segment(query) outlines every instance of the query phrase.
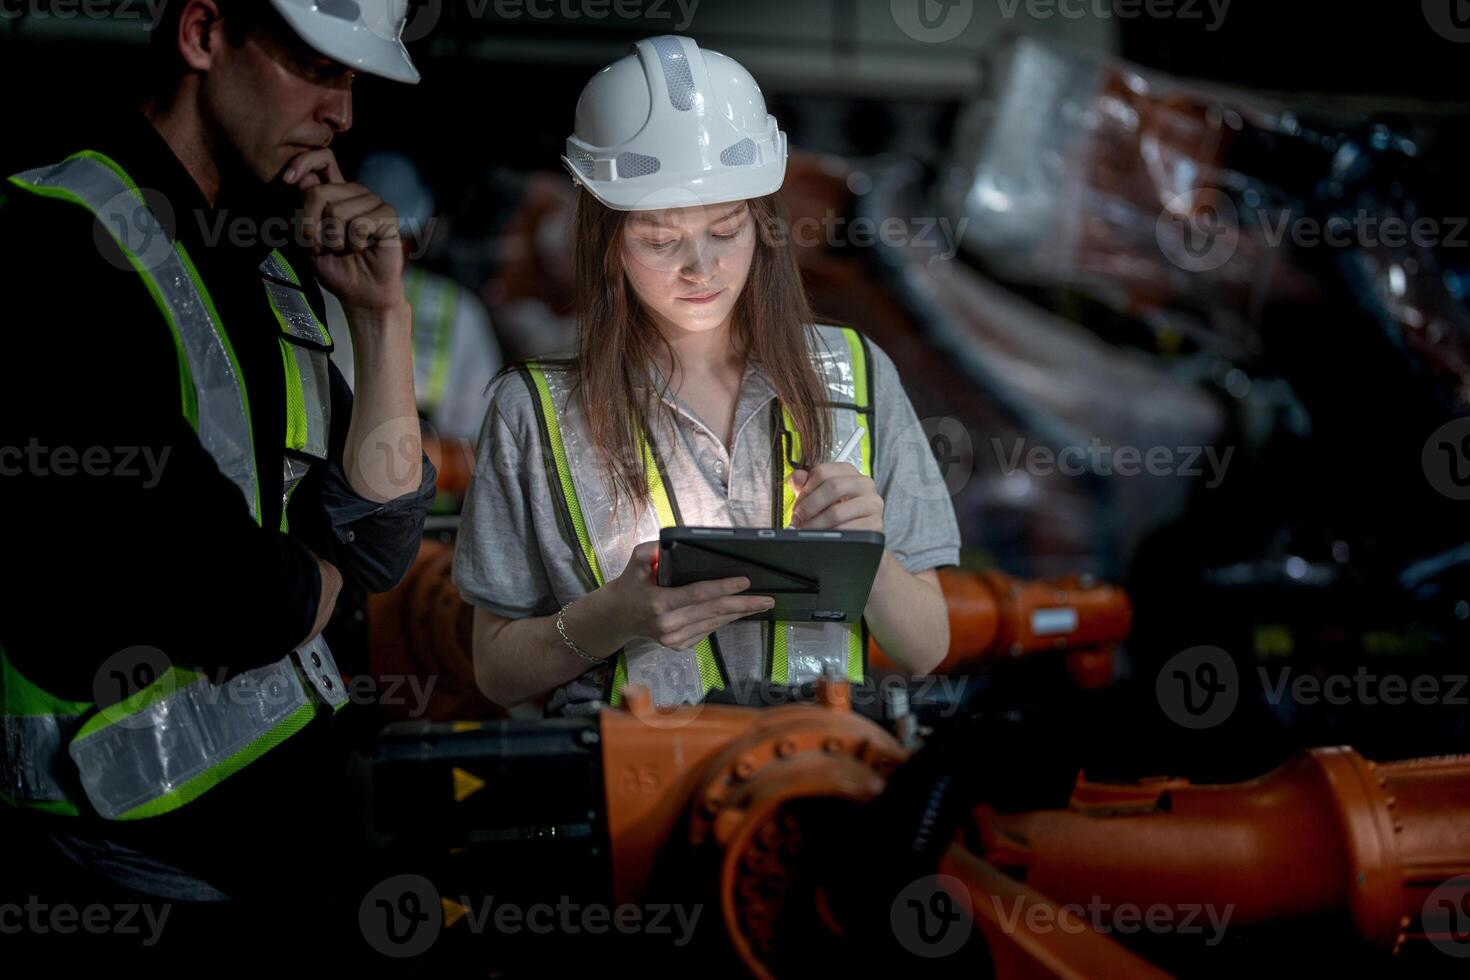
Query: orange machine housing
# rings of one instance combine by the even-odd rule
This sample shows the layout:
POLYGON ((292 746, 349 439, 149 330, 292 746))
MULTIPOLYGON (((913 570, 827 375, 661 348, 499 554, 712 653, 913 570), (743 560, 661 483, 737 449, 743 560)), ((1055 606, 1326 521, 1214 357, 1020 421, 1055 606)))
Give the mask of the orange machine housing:
MULTIPOLYGON (((1000 978, 1165 977, 1169 974, 1067 910, 1072 903, 1234 905, 1232 924, 1242 926, 1324 915, 1350 917, 1365 944, 1396 952, 1404 943, 1425 939, 1420 917, 1430 891, 1470 871, 1470 756, 1374 764, 1347 748, 1310 749, 1264 777, 1233 785, 1197 785, 1173 778, 1119 786, 1077 779, 1069 809, 1002 815, 982 804, 936 868, 947 892, 962 894, 1000 978), (1037 905, 1067 928, 1030 929, 1026 910, 1037 905), (1006 923, 996 909, 1019 904, 1023 914, 1006 923), (965 845, 967 838, 982 842, 978 853, 965 845)), ((853 933, 829 899, 823 882, 838 880, 807 845, 825 826, 812 826, 803 802, 822 800, 859 808, 874 802, 909 754, 886 729, 852 712, 847 682, 822 681, 818 704, 759 709, 703 705, 656 710, 645 688, 629 687, 626 710, 604 710, 599 721, 616 901, 644 898, 657 868, 672 861, 703 894, 717 894, 726 936, 743 963, 755 977, 782 976, 783 928, 790 928, 793 909, 807 910, 800 943, 849 942, 853 933)))
MULTIPOLYGON (((1113 676, 1113 647, 1127 636, 1132 620, 1132 605, 1123 589, 1082 576, 1032 581, 1019 580, 994 569, 978 573, 943 568, 938 574, 948 610, 950 642, 946 657, 932 673, 946 675, 963 674, 990 660, 1056 652, 1066 655, 1068 671, 1079 686, 1091 690, 1108 684, 1113 676)), ((877 672, 898 672, 902 669, 883 652, 874 639, 869 642, 869 666, 877 672)))
MULTIPOLYGON (((600 724, 616 902, 634 902, 644 897, 657 866, 671 862, 686 870, 685 883, 717 898, 726 938, 750 974, 764 979, 784 975, 782 953, 794 940, 783 932, 795 918, 804 924, 799 944, 820 947, 853 942, 852 928, 839 917, 823 886, 823 869, 810 844, 825 832, 831 812, 816 820, 802 802, 822 801, 848 807, 866 807, 883 792, 889 776, 908 754, 884 728, 852 711, 847 681, 819 681, 819 703, 760 709, 701 705, 656 710, 645 688, 628 688, 626 710, 604 710, 600 724)), ((1165 977, 1145 960, 1097 931, 1082 937, 1063 933, 1038 939, 1028 954, 1015 953, 1003 962, 1063 964, 1067 971, 1057 976, 1165 977)), ((971 854, 969 860, 994 878, 996 888, 1027 890, 971 854)), ((1023 967, 1008 977, 1038 976, 1023 967)))
POLYGON ((1420 917, 1431 890, 1470 870, 1470 756, 1374 763, 1346 747, 1308 750, 1262 778, 1231 785, 1196 785, 1172 778, 1128 785, 1093 783, 1079 777, 1068 809, 1003 816, 984 806, 974 813, 986 859, 996 866, 1021 874, 1028 885, 1059 902, 1086 902, 1095 895, 1111 903, 1233 906, 1232 922, 1242 926, 1336 914, 1349 916, 1364 943, 1396 954, 1405 942, 1425 939, 1420 917))
MULTIPOLYGON (((452 581, 453 545, 426 537, 421 544, 419 554, 402 582, 392 591, 367 597, 369 670, 385 689, 396 679, 410 677, 434 681, 427 706, 416 706, 419 720, 452 721, 504 716, 504 712, 487 699, 479 690, 474 677, 472 649, 472 607, 463 601, 452 581)), ((386 721, 407 719, 410 705, 403 699, 399 704, 380 705, 386 721)))

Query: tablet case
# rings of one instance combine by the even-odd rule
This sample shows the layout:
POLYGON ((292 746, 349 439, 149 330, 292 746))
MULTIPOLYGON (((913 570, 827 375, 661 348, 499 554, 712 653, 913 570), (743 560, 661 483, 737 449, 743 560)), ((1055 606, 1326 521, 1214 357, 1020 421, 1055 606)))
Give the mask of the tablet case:
POLYGON ((662 587, 740 576, 748 577, 752 584, 745 594, 772 596, 777 601, 773 609, 744 618, 775 621, 855 623, 861 620, 884 548, 884 535, 880 532, 753 528, 673 527, 661 530, 658 581, 662 587))

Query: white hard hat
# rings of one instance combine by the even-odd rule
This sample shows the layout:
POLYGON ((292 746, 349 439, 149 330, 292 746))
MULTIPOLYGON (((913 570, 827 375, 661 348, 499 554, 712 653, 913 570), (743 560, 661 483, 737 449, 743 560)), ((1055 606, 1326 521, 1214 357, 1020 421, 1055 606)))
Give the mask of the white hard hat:
POLYGON ((584 88, 576 108, 575 129, 562 160, 575 181, 610 209, 628 211, 716 204, 768 195, 780 188, 786 170, 787 138, 768 111, 759 86, 743 66, 721 53, 703 50, 690 38, 668 35, 638 41, 630 54, 600 70, 584 88))
POLYGON ((420 76, 401 40, 401 34, 408 14, 408 0, 271 0, 272 6, 306 43, 322 54, 353 69, 401 82, 417 84, 420 76))

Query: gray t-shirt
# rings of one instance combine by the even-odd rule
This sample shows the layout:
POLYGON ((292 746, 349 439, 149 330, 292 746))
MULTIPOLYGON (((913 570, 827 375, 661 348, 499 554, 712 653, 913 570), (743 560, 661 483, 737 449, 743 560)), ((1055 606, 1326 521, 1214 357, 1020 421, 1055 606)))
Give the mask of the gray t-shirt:
MULTIPOLYGON (((576 538, 564 533, 547 475, 536 406, 522 377, 512 371, 494 381, 457 540, 453 579, 465 601, 509 620, 550 615, 589 591, 576 538)), ((676 395, 668 397, 678 427, 674 438, 658 440, 669 480, 687 524, 771 527, 772 445, 770 402, 776 395, 764 372, 753 361, 747 366, 737 402, 731 451, 676 395), (709 514, 729 515, 726 521, 711 519, 709 514)), ((870 341, 875 437, 874 481, 884 504, 886 546, 910 573, 959 563, 960 538, 952 503, 927 438, 888 355, 870 341)), ((731 679, 758 680, 764 665, 763 623, 752 621, 732 623, 716 633, 731 679)), ((546 704, 549 713, 583 713, 595 710, 605 688, 607 666, 598 666, 554 692, 546 704)), ((609 582, 626 568, 628 554, 602 570, 609 582)), ((822 337, 841 336, 824 326, 822 337)))

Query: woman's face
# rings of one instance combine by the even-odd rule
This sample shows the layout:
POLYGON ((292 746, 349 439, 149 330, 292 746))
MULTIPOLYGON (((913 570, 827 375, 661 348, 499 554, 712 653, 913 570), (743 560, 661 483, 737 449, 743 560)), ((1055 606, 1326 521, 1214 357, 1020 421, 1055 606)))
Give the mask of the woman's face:
POLYGON ((623 264, 634 291, 641 303, 661 320, 686 331, 699 332, 717 329, 729 319, 748 277, 755 249, 755 222, 746 201, 709 206, 634 212, 623 225, 623 264))

